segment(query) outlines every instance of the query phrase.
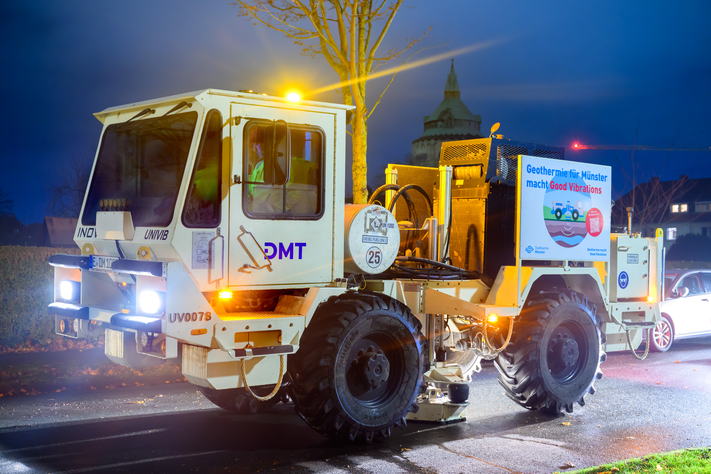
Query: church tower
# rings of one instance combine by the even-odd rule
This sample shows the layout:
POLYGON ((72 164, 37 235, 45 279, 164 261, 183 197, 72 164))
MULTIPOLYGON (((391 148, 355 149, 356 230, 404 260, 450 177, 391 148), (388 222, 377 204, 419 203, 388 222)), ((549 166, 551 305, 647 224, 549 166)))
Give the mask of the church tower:
POLYGON ((460 98, 460 91, 452 60, 451 67, 444 90, 444 99, 430 116, 424 116, 424 131, 420 137, 412 142, 412 164, 419 166, 438 167, 441 145, 442 141, 464 140, 484 137, 480 134, 481 116, 472 114, 460 98))

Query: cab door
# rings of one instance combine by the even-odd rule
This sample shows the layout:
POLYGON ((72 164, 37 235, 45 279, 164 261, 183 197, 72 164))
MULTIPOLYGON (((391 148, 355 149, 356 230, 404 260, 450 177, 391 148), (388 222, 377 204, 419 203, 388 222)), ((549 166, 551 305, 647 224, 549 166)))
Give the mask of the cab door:
POLYGON ((234 103, 232 109, 233 123, 240 122, 232 127, 232 178, 230 186, 230 219, 228 276, 230 287, 302 287, 330 283, 333 279, 334 222, 333 211, 333 194, 334 158, 333 139, 329 135, 334 123, 334 115, 234 103))

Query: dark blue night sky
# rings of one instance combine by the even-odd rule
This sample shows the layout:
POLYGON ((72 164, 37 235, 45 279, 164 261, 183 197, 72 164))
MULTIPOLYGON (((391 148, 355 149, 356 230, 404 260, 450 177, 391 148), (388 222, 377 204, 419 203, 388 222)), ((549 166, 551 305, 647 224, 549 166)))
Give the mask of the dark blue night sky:
MULTIPOLYGON (((711 2, 707 1, 639 1, 453 1, 409 2, 414 8, 400 10, 382 51, 434 27, 421 47, 441 46, 421 52, 416 60, 496 39, 495 46, 454 57, 463 100, 474 114, 481 114, 483 133, 496 121, 507 138, 568 147, 576 140, 587 144, 632 144, 637 133, 637 144, 671 147, 711 147, 711 2)), ((57 1, 3 0, 0 4, 2 118, 0 155, 3 167, 0 187, 14 199, 16 216, 25 223, 42 220, 46 204, 45 184, 52 179, 52 171, 74 158, 92 159, 102 126, 91 114, 107 107, 211 87, 230 90, 251 89, 281 96, 289 85, 308 91, 336 82, 337 78, 322 59, 303 58, 292 42, 236 16, 238 11, 224 0, 57 1)), ((400 73, 370 121, 368 162, 370 180, 382 173, 387 163, 401 161, 423 129, 422 119, 440 104, 450 63, 448 58, 400 73)), ((694 177, 711 177, 711 152, 635 152, 644 176, 661 173, 664 181, 685 174, 694 177)), ((629 166, 629 151, 567 151, 567 158, 615 166, 613 184, 618 193, 626 186, 618 165, 629 166)), ((373 103, 389 79, 381 78, 369 83, 369 103, 373 103)), ((314 99, 341 102, 339 93, 323 93, 314 99)))

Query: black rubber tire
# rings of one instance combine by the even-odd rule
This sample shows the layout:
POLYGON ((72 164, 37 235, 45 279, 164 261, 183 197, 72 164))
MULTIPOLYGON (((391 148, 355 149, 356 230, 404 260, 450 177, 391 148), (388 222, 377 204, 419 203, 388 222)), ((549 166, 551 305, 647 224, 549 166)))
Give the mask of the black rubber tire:
POLYGON ((596 314, 596 306, 588 301, 585 295, 569 290, 551 292, 541 292, 539 297, 529 302, 514 323, 513 334, 510 343, 494 362, 499 372, 499 382, 505 390, 506 395, 522 407, 556 415, 562 414, 563 410, 572 414, 575 401, 581 406, 585 405, 584 395, 594 393, 594 382, 602 376, 600 365, 606 358, 603 348, 606 339, 602 327, 602 319, 596 314))
MULTIPOLYGON (((240 414, 244 415, 270 411, 277 403, 282 402, 287 403, 288 399, 287 391, 288 387, 283 385, 279 392, 271 399, 267 401, 260 401, 251 396, 244 388, 239 388, 219 390, 198 386, 196 386, 210 402, 225 410, 229 411, 235 414, 240 414)), ((266 396, 273 390, 274 386, 255 387, 251 387, 255 394, 259 396, 266 396)))
POLYGON ((671 347, 674 340, 674 328, 672 322, 665 316, 662 317, 655 327, 650 331, 651 337, 650 346, 650 350, 656 352, 667 352, 671 347))
POLYGON ((423 374, 428 368, 426 341, 421 332, 421 324, 405 305, 389 297, 368 292, 345 292, 320 304, 301 339, 299 351, 289 357, 289 372, 291 380, 291 395, 297 412, 313 429, 330 438, 370 443, 375 439, 388 439, 393 426, 405 426, 405 414, 417 411, 416 397, 425 390, 426 385, 422 383, 423 374), (374 354, 382 364, 380 374, 387 374, 375 388, 368 388, 363 385, 369 371, 363 365, 371 362, 369 354, 374 354))
POLYGON ((573 220, 577 221, 579 217, 579 212, 577 210, 573 210, 572 212, 572 216, 573 220))
POLYGON ((561 219, 563 215, 562 210, 558 209, 555 210, 555 215, 556 219, 560 220, 561 219))

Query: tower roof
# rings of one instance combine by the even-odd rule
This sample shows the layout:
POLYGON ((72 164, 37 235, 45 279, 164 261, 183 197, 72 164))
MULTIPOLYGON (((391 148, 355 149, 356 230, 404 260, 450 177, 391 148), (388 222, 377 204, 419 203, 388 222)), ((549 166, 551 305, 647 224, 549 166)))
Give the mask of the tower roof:
MULTIPOLYGON (((424 117, 424 124, 435 121, 443 121, 448 118, 452 120, 463 120, 477 122, 481 123, 481 116, 472 114, 465 104, 460 100, 460 91, 456 74, 454 70, 453 58, 444 91, 444 99, 433 112, 431 115, 424 117)), ((462 130, 453 130, 453 128, 444 129, 440 127, 426 129, 421 137, 441 135, 454 133, 459 134, 472 134, 472 129, 468 126, 455 127, 462 130)))
POLYGON ((456 74, 454 70, 453 59, 451 61, 451 68, 447 80, 444 93, 445 93, 445 99, 449 98, 453 98, 460 99, 460 91, 458 83, 456 74))

